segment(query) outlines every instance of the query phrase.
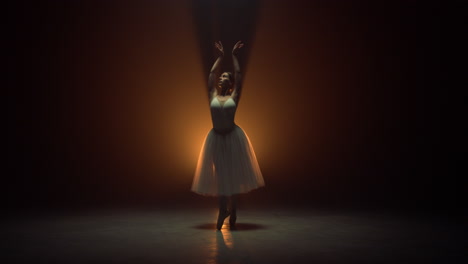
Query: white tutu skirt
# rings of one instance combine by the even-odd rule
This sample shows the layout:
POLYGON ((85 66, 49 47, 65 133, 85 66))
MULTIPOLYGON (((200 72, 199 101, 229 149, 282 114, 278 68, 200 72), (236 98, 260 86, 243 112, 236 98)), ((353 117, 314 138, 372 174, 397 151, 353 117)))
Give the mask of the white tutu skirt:
POLYGON ((257 188, 264 186, 264 180, 261 172, 252 146, 247 136, 241 128, 236 125, 234 129, 227 134, 219 134, 212 129, 206 137, 199 157, 195 174, 191 190, 196 193, 203 195, 215 196, 219 196, 223 195, 227 196, 241 193, 245 193, 257 188))

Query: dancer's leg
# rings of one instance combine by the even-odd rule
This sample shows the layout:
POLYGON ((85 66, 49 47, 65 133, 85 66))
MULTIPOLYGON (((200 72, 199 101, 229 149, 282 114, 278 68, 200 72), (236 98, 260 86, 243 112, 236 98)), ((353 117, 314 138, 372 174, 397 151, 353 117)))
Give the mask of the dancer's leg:
POLYGON ((220 230, 224 222, 225 218, 229 216, 229 212, 227 209, 228 201, 228 197, 226 196, 220 196, 219 203, 219 211, 217 223, 217 229, 220 230))
POLYGON ((235 229, 235 225, 237 217, 237 211, 238 195, 232 195, 230 199, 230 220, 229 218, 230 227, 231 229, 235 229))

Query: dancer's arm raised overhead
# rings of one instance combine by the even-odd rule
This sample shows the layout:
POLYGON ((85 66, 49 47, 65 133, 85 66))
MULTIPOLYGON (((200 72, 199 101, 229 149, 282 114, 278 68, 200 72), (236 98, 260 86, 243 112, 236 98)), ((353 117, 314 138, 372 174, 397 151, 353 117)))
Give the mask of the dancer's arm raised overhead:
POLYGON ((237 105, 240 99, 240 98, 242 86, 242 78, 239 63, 237 57, 237 56, 239 49, 243 47, 244 45, 245 44, 240 41, 238 41, 234 46, 232 52, 232 56, 234 71, 234 84, 233 91, 231 95, 234 101, 235 101, 237 105))
POLYGON ((215 46, 219 52, 219 55, 217 59, 211 68, 208 80, 208 91, 209 101, 211 104, 211 100, 217 95, 216 80, 220 70, 224 53, 223 47, 221 41, 217 42, 215 42, 215 46))

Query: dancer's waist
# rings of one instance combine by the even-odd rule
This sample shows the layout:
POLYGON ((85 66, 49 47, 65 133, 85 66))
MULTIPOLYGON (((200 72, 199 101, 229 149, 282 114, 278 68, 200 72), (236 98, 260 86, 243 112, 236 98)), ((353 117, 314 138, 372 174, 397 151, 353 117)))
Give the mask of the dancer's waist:
POLYGON ((219 134, 223 135, 228 134, 234 130, 237 126, 236 124, 233 124, 233 126, 227 128, 213 127, 213 130, 218 134, 219 134))

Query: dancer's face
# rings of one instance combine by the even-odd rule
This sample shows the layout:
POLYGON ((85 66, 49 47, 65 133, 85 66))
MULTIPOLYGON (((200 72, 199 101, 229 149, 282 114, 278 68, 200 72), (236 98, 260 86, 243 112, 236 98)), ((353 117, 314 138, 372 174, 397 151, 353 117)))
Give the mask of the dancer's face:
POLYGON ((222 90, 227 89, 229 89, 232 84, 230 78, 229 79, 229 74, 226 72, 223 72, 219 78, 218 87, 222 89, 222 90))

